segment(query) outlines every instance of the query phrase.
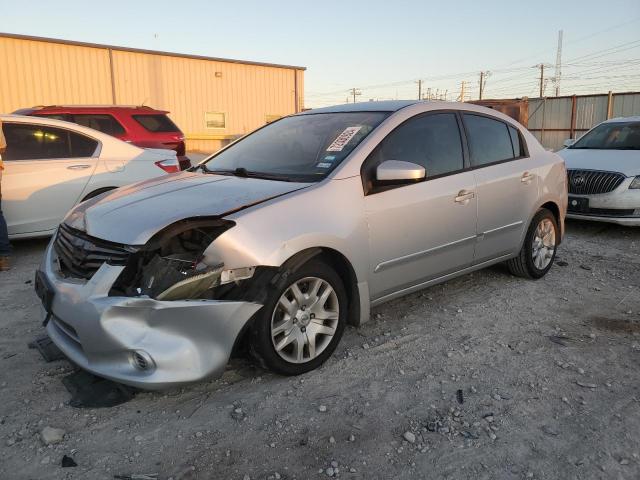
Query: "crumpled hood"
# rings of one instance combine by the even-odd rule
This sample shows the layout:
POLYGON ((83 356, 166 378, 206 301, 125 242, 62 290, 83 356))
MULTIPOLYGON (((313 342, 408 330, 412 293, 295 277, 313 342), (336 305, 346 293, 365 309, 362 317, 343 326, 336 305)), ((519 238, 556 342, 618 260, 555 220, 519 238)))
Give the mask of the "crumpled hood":
POLYGON ((206 216, 223 216, 231 212, 310 186, 308 183, 283 182, 251 178, 243 178, 194 172, 183 172, 178 174, 160 177, 117 189, 82 203, 70 212, 65 219, 65 223, 75 228, 84 228, 89 235, 114 242, 131 245, 143 245, 156 233, 165 227, 175 222, 186 218, 206 216))
POLYGON ((603 150, 581 149, 572 149, 568 148, 557 152, 565 161, 567 169, 580 169, 610 171, 622 173, 628 177, 640 175, 640 151, 636 150, 603 150))

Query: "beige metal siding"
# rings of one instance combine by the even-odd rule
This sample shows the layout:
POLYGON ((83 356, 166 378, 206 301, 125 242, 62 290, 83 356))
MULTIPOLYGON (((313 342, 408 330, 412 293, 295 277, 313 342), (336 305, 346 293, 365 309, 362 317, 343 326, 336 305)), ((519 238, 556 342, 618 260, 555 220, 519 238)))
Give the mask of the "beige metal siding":
POLYGON ((66 104, 112 104, 108 54, 107 50, 92 48, 0 37, 0 112, 9 113, 17 109, 37 105, 66 104))
POLYGON ((304 70, 299 68, 245 63, 158 53, 135 51, 105 46, 90 46, 0 36, 0 72, 12 72, 8 75, 0 75, 0 112, 10 112, 17 109, 37 105, 76 104, 98 104, 145 105, 170 111, 170 116, 186 135, 188 149, 214 151, 232 140, 265 124, 268 117, 288 115, 304 109, 304 70), (206 128, 205 112, 224 112, 226 122, 225 128, 206 128))

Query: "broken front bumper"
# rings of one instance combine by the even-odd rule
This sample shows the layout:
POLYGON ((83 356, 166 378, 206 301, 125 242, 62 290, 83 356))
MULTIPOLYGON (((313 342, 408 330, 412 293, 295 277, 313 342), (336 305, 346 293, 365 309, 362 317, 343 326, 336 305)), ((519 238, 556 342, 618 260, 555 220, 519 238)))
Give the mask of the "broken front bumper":
POLYGON ((109 297, 110 288, 125 267, 103 264, 88 282, 63 278, 59 273, 54 250, 51 243, 46 251, 41 270, 53 294, 50 320, 47 325, 47 331, 52 340, 70 360, 82 368, 102 377, 143 389, 159 389, 200 380, 222 374, 238 335, 249 320, 263 305, 249 302, 204 300, 161 301, 140 297, 109 297))

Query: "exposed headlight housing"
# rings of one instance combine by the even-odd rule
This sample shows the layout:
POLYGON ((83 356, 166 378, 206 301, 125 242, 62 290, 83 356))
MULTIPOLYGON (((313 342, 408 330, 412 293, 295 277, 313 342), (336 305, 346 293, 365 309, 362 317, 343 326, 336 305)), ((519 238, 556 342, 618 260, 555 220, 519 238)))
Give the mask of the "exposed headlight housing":
POLYGON ((640 189, 640 176, 636 176, 629 186, 629 189, 640 189))
POLYGON ((254 269, 224 270, 222 263, 214 259, 205 257, 204 253, 208 246, 222 233, 235 225, 233 222, 215 218, 195 218, 180 221, 166 228, 157 234, 131 256, 125 268, 112 288, 111 295, 146 296, 159 300, 181 300, 206 298, 207 292, 219 285, 251 277, 254 269))

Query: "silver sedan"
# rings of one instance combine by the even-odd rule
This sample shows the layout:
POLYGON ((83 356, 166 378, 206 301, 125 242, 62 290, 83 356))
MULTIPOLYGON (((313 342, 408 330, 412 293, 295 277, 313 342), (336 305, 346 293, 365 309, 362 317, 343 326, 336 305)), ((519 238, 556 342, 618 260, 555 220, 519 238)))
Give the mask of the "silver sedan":
POLYGON ((362 103, 309 111, 273 122, 214 154, 192 170, 118 189, 84 202, 69 213, 49 245, 35 284, 44 306, 48 335, 72 361, 95 374, 144 389, 159 389, 221 374, 235 346, 245 342, 258 363, 287 376, 318 368, 333 352, 347 324, 358 325, 369 320, 370 307, 498 262, 506 262, 512 274, 531 279, 542 278, 551 267, 564 230, 567 197, 566 170, 558 155, 545 151, 527 130, 510 118, 492 110, 469 104, 403 101, 362 103))

